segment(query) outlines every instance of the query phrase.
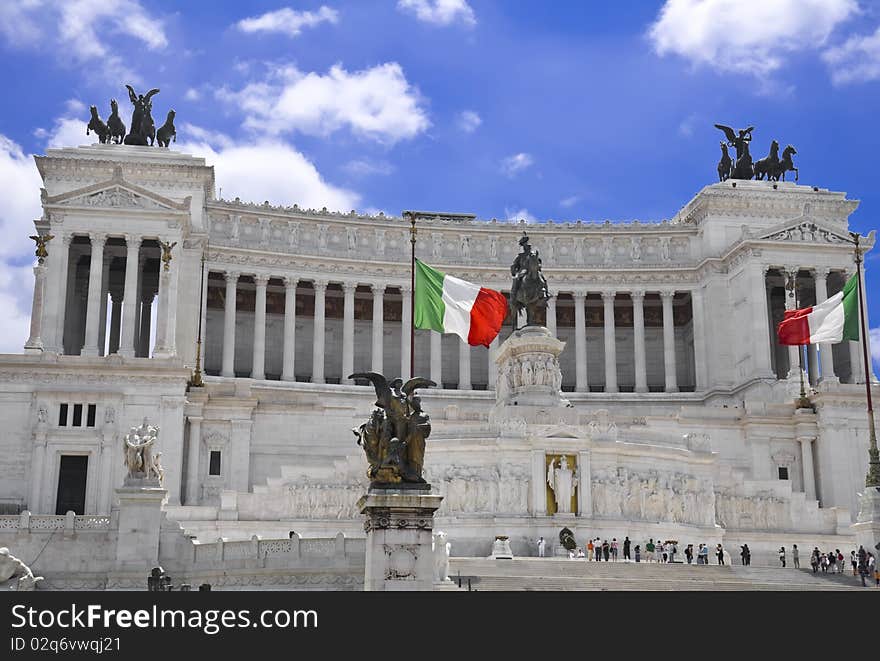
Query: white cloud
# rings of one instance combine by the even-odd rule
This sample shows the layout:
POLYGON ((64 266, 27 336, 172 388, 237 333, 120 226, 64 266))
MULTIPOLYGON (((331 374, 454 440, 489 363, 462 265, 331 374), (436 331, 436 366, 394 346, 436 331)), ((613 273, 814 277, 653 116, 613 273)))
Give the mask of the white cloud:
POLYGON ((307 11, 297 11, 287 7, 278 10, 265 13, 261 15, 240 20, 237 24, 238 29, 246 33, 267 32, 278 32, 293 37, 298 36, 304 28, 314 27, 325 22, 336 24, 339 19, 339 13, 334 9, 322 5, 317 12, 307 11))
POLYGON ((512 177, 531 166, 534 162, 532 157, 527 153, 518 153, 502 160, 501 165, 501 171, 509 177, 512 177))
POLYGON ((264 137, 253 143, 238 143, 225 136, 219 135, 188 125, 188 134, 195 136, 195 141, 178 143, 178 149, 207 159, 209 164, 215 166, 216 182, 226 200, 238 197, 245 201, 261 202, 267 200, 274 205, 298 205, 304 208, 321 208, 326 206, 330 210, 347 212, 358 207, 361 198, 356 192, 335 186, 325 181, 316 168, 304 155, 282 141, 264 137))
POLYGON ((507 220, 511 222, 518 222, 523 219, 527 223, 533 223, 537 222, 537 218, 533 215, 525 208, 514 209, 506 207, 504 212, 507 220))
POLYGON ((325 137, 345 127, 358 135, 389 144, 414 137, 431 126, 426 113, 421 104, 422 99, 417 89, 410 85, 398 63, 393 62, 350 73, 337 63, 326 75, 300 72, 294 65, 279 66, 273 69, 265 80, 251 83, 238 92, 223 88, 216 93, 219 99, 238 106, 247 117, 245 126, 259 133, 280 134, 294 131, 325 137))
POLYGON ((833 84, 844 84, 870 81, 880 79, 880 27, 872 35, 854 35, 847 39, 842 45, 830 48, 822 54, 822 58, 830 68, 833 84))
POLYGON ((579 195, 572 195, 561 200, 559 204, 564 208, 570 208, 577 204, 581 199, 579 195))
POLYGON ((860 11, 855 0, 666 0, 657 19, 650 27, 648 34, 658 55, 674 54, 682 56, 697 65, 704 65, 714 69, 765 76, 780 68, 789 54, 800 50, 815 49, 823 45, 836 27, 860 11))
POLYGON ((341 169, 353 176, 360 177, 375 175, 386 175, 390 174, 394 171, 394 167, 388 162, 363 159, 356 159, 346 163, 341 169))
POLYGON ((201 94, 198 89, 193 88, 188 88, 184 95, 184 99, 188 101, 197 101, 201 99, 201 94))
POLYGON ((690 137, 693 135, 696 122, 698 121, 698 117, 695 113, 691 113, 681 121, 678 127, 678 133, 683 137, 690 137))
POLYGON ((875 364, 875 369, 880 370, 880 327, 869 329, 869 341, 870 345, 872 362, 875 364))
POLYGON ((476 18, 473 10, 465 0, 398 0, 397 6, 399 10, 415 15, 418 20, 440 26, 447 26, 457 21, 469 27, 476 25, 476 18))
POLYGON ((161 20, 147 13, 138 0, 25 0, 21 2, 0 2, 0 32, 13 47, 39 49, 51 45, 66 64, 97 63, 104 77, 115 82, 122 78, 139 82, 138 78, 106 42, 107 35, 132 37, 150 50, 160 50, 168 44, 161 20))
POLYGON ((469 110, 465 110, 458 114, 456 122, 459 129, 467 133, 473 133, 482 123, 482 119, 477 112, 469 110))

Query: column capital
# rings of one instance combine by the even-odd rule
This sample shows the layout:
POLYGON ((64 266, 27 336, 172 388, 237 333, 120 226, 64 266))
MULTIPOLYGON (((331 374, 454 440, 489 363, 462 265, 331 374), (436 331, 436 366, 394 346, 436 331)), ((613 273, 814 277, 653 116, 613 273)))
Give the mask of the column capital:
POLYGON ((604 301, 609 301, 614 302, 617 291, 613 290, 602 290, 601 295, 604 301))
POLYGON ((241 273, 236 271, 224 271, 224 277, 228 285, 229 282, 237 283, 241 273))
POLYGON ((812 270, 814 278, 823 278, 827 279, 828 275, 832 272, 832 269, 828 267, 814 267, 812 270))
POLYGON ((387 283, 382 281, 374 282, 369 285, 374 295, 379 294, 384 295, 386 287, 387 287, 387 283))
POLYGON ((587 294, 587 290, 586 289, 582 289, 578 288, 580 289, 574 289, 572 292, 572 296, 577 299, 578 298, 582 299, 586 298, 587 294))
POLYGON ((295 276, 283 276, 282 279, 284 285, 286 289, 293 288, 295 289, 298 283, 298 278, 295 276))
POLYGON ((403 296, 407 296, 411 294, 412 292, 412 287, 408 284, 399 287, 400 291, 403 296))
POLYGON ((326 289, 329 283, 329 280, 318 279, 314 279, 313 282, 314 289, 317 291, 319 290, 323 293, 326 289))
POLYGON ((270 276, 263 274, 254 274, 253 277, 254 282, 257 287, 266 287, 270 278, 270 276))
POLYGON ((645 291, 640 289, 630 290, 630 298, 634 301, 638 300, 639 302, 643 301, 645 295, 645 291))
POLYGON ((345 295, 349 295, 354 294, 357 288, 358 284, 357 282, 350 281, 346 281, 342 283, 343 291, 345 295))
POLYGON ((69 247, 75 237, 73 233, 69 232, 63 232, 60 236, 61 241, 65 247, 69 247))
POLYGON ((139 250, 143 240, 142 236, 131 234, 126 234, 125 236, 126 246, 128 250, 139 250))
POLYGON ((660 296, 664 303, 668 301, 671 302, 675 295, 676 291, 672 290, 665 290, 659 292, 660 296))
POLYGON ((108 234, 104 232, 89 232, 88 235, 93 246, 98 245, 103 247, 106 242, 108 238, 108 234))

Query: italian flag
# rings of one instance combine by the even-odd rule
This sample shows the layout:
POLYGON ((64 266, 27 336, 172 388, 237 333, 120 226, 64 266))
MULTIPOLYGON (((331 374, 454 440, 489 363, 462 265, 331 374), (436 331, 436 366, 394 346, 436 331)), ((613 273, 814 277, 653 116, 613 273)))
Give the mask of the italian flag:
POLYGON ((472 346, 481 345, 488 347, 499 333, 507 311, 507 300, 503 294, 443 273, 416 260, 414 307, 414 328, 434 330, 439 332, 456 334, 472 346))
POLYGON ((844 340, 859 340, 858 319, 858 278, 854 274, 847 282, 842 291, 832 296, 825 301, 815 306, 794 310, 789 310, 785 312, 783 321, 779 324, 777 330, 779 343, 785 345, 801 345, 823 343, 838 343, 844 340))

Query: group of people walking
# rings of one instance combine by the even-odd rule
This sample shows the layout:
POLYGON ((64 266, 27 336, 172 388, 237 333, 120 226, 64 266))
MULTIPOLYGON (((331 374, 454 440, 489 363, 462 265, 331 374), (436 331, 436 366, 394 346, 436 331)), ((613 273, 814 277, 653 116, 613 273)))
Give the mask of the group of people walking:
MULTIPOLYGON (((589 540, 585 546, 570 550, 568 554, 571 559, 579 558, 591 561, 617 562, 622 554, 622 561, 669 563, 674 563, 678 551, 678 540, 655 540, 651 538, 644 545, 644 551, 641 544, 633 545, 628 536, 620 544, 615 536, 611 541, 597 537, 589 540)), ((686 564, 709 564, 710 549, 708 544, 700 544, 696 550, 692 544, 687 544, 683 551, 686 564)), ((719 542, 713 553, 720 565, 725 564, 723 547, 719 542)), ((537 541, 538 557, 545 557, 546 541, 541 536, 537 541)))
MULTIPOLYGON (((869 581, 873 581, 876 586, 880 588, 880 570, 877 566, 876 559, 873 553, 866 551, 861 544, 859 549, 850 551, 849 562, 853 576, 860 576, 863 586, 867 585, 869 581)), ((843 574, 846 570, 847 559, 838 548, 833 551, 821 552, 818 547, 814 547, 811 556, 810 562, 813 573, 818 573, 819 571, 843 574)))

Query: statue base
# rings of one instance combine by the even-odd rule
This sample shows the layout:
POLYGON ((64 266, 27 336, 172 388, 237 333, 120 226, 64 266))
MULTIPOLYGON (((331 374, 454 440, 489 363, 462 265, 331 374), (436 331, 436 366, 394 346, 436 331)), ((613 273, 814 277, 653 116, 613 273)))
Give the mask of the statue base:
POLYGON ((490 559, 514 559, 508 536, 496 536, 496 537, 493 543, 490 559))
POLYGON ((378 492, 387 492, 388 490, 417 491, 430 492, 432 486, 428 483, 401 482, 399 483, 371 483, 369 489, 369 493, 378 492))
POLYGON ((146 484, 136 485, 138 479, 127 478, 125 486, 115 490, 119 500, 119 518, 116 557, 116 570, 136 570, 146 572, 158 564, 160 529, 164 513, 162 509, 163 503, 167 496, 167 490, 160 488, 156 480, 139 480, 146 484))
POLYGON ((369 491, 358 502, 358 509, 367 517, 364 526, 366 533, 365 591, 429 591, 433 590, 434 568, 434 557, 432 547, 432 536, 434 515, 444 496, 429 493, 430 485, 413 483, 404 487, 402 483, 386 487, 371 485, 369 491))
POLYGON ((856 523, 851 526, 856 536, 856 543, 864 547, 865 551, 874 553, 876 559, 880 550, 880 487, 866 487, 860 501, 860 508, 856 523))

